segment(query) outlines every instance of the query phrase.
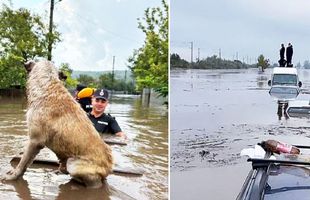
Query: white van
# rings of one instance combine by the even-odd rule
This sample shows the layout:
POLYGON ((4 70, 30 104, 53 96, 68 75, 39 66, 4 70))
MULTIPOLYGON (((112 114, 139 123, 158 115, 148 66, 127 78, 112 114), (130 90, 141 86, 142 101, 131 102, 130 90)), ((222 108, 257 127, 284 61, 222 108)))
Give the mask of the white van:
POLYGON ((298 87, 298 88, 302 86, 302 83, 299 81, 298 76, 297 69, 292 67, 275 67, 271 75, 271 80, 268 81, 268 85, 271 86, 291 86, 298 87))
POLYGON ((271 96, 275 97, 280 100, 288 100, 293 99, 297 97, 300 91, 300 87, 302 86, 302 82, 300 81, 298 76, 297 69, 292 67, 275 67, 271 75, 271 80, 268 81, 268 85, 272 87, 271 88, 269 92, 271 96))

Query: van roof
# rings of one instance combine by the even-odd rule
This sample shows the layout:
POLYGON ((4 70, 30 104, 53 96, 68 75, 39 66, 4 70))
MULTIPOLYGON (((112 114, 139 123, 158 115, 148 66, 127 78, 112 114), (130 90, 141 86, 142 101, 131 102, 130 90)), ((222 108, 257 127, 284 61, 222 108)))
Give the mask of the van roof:
POLYGON ((273 70, 273 74, 297 74, 297 69, 292 67, 275 67, 273 70))

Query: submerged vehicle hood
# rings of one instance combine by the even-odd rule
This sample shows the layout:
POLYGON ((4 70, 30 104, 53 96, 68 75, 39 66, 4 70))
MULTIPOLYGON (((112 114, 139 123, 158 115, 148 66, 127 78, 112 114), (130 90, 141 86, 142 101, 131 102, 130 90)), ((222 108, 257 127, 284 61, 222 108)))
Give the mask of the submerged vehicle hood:
POLYGON ((296 99, 300 92, 300 89, 298 87, 294 86, 273 86, 269 91, 270 96, 274 97, 277 100, 285 101, 286 100, 292 100, 296 99))

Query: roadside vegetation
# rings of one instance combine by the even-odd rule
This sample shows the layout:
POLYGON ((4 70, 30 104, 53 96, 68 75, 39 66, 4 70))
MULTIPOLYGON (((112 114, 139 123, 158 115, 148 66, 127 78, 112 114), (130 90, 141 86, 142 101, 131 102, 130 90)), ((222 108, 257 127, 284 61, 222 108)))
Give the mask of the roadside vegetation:
MULTIPOLYGON (((172 69, 240 69, 253 68, 257 68, 262 71, 269 67, 275 67, 280 66, 276 63, 272 64, 269 63, 269 59, 265 58, 265 56, 261 54, 257 58, 257 63, 253 64, 249 64, 242 62, 239 60, 228 60, 222 59, 216 56, 216 55, 191 63, 182 58, 178 55, 179 54, 174 53, 170 55, 171 70, 172 69)), ((299 62, 294 66, 298 68, 310 69, 310 61, 306 60, 307 61, 304 61, 303 65, 299 62)))

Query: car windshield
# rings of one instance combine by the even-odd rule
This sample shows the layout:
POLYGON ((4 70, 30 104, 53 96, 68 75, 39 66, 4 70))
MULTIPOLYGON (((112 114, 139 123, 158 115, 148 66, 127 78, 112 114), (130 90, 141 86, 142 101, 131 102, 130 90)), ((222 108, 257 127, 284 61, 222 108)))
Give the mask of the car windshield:
POLYGON ((274 74, 273 79, 273 85, 292 85, 296 86, 297 84, 297 76, 294 74, 274 74))
POLYGON ((264 200, 279 200, 277 199, 286 200, 290 200, 294 199, 303 200, 309 199, 310 191, 310 182, 309 175, 310 171, 308 168, 300 166, 285 166, 272 166, 269 173, 268 181, 266 185, 265 191, 264 200))

